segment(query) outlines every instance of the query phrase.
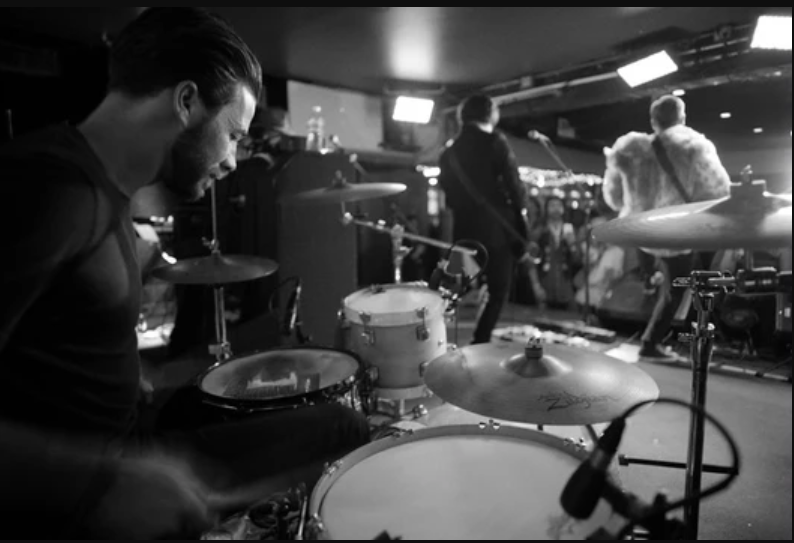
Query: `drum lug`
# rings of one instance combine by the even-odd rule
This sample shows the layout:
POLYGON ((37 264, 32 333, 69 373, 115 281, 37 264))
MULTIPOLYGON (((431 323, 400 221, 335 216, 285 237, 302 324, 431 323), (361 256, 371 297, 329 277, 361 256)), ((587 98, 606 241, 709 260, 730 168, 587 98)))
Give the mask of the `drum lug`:
POLYGON ((493 420, 489 420, 491 421, 481 423, 479 427, 483 430, 489 430, 497 432, 501 430, 502 426, 501 424, 493 420))
POLYGON ((567 445, 578 453, 585 453, 589 452, 588 446, 586 442, 583 438, 578 439, 570 438, 565 439, 565 444, 567 445))
POLYGON ((342 461, 339 461, 332 464, 327 465, 325 471, 324 475, 327 477, 331 477, 332 476, 342 467, 343 463, 342 461))
POLYGON ((349 330, 351 327, 351 323, 350 323, 344 310, 340 310, 337 315, 340 328, 344 330, 349 330))
POLYGON ((379 378, 379 370, 376 366, 371 366, 366 369, 365 374, 367 378, 369 383, 377 383, 379 378))
POLYGON ((385 288, 383 286, 379 285, 374 285, 370 287, 370 292, 375 295, 378 294, 382 294, 386 292, 385 288))
POLYGON ((307 530, 310 540, 330 540, 327 533, 327 530, 322 519, 319 515, 315 515, 307 522, 307 530))
POLYGON ((367 313, 360 313, 360 317, 364 325, 364 332, 362 333, 362 337, 364 340, 366 346, 371 347, 375 346, 376 342, 376 332, 370 326, 372 319, 372 315, 367 313))
POLYGON ((420 342, 424 342, 430 340, 430 331, 427 325, 427 319, 429 312, 427 308, 422 308, 417 311, 417 316, 422 319, 422 324, 417 329, 417 338, 420 342))

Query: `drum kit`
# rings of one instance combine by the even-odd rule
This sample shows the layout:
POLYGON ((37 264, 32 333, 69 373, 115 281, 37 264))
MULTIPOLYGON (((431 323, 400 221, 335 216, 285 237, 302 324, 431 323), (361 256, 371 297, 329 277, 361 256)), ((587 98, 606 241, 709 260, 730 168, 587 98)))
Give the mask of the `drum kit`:
MULTIPOLYGON (((754 269, 739 277, 701 271, 676 281, 675 287, 692 289, 699 320, 684 339, 692 343, 693 389, 689 455, 686 465, 634 459, 633 463, 686 469, 687 479, 684 522, 666 519, 673 510, 663 499, 648 505, 617 489, 615 467, 618 443, 613 439, 630 415, 661 401, 658 384, 640 368, 592 352, 530 340, 529 345, 499 344, 458 348, 448 343, 446 321, 450 302, 445 293, 421 284, 402 284, 397 271, 395 284, 364 289, 345 299, 340 314, 341 345, 336 349, 304 346, 233 358, 223 322, 223 285, 274 274, 278 266, 270 261, 221 255, 216 230, 210 256, 161 269, 157 276, 174 283, 211 285, 216 289, 218 342, 212 349, 219 363, 200 377, 198 385, 207 405, 237 415, 339 401, 370 414, 373 386, 384 398, 402 399, 428 392, 447 403, 483 417, 483 424, 405 431, 393 439, 381 439, 329 467, 311 496, 307 496, 299 539, 626 539, 626 521, 649 530, 647 539, 698 539, 703 473, 722 473, 735 480, 739 467, 725 468, 704 465, 707 383, 716 333, 711 320, 720 293, 730 289, 791 291, 790 275, 754 269), (602 439, 591 430, 593 444, 564 440, 544 432, 544 426, 587 426, 613 424, 602 439), (560 498, 584 481, 594 505, 585 515, 576 515, 560 498), (521 428, 522 423, 537 426, 539 431, 521 428)), ((767 194, 764 184, 746 179, 724 200, 666 209, 615 221, 595 230, 594 235, 605 243, 641 248, 696 249, 791 247, 791 198, 767 194)), ((293 196, 285 205, 342 205, 342 223, 393 235, 396 242, 410 237, 399 229, 355 219, 344 207, 348 203, 398 194, 407 187, 387 184, 349 185, 339 177, 331 188, 293 196)), ((452 251, 456 247, 411 235, 412 240, 452 251)), ((395 268, 400 263, 395 242, 395 268)))

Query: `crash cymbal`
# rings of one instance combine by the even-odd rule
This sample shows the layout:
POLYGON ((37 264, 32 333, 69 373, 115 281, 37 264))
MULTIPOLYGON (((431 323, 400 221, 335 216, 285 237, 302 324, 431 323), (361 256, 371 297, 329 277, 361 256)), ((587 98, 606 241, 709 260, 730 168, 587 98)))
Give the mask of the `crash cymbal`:
POLYGON ((765 183, 756 183, 751 185, 735 185, 732 196, 721 200, 698 203, 666 208, 629 217, 608 223, 595 229, 594 234, 597 240, 609 244, 641 248, 678 250, 683 249, 711 251, 733 249, 777 249, 792 246, 792 195, 773 195, 765 192, 765 183))
POLYGON ((264 259, 247 256, 230 256, 215 254, 208 257, 185 260, 172 265, 156 269, 151 273, 157 278, 170 283, 180 285, 204 285, 213 286, 240 283, 252 281, 270 276, 278 271, 278 265, 274 262, 264 259))
POLYGON ((344 183, 340 183, 330 187, 301 193, 285 197, 281 202, 297 205, 314 205, 350 203, 382 198, 401 194, 407 190, 407 186, 403 184, 379 183, 372 183, 356 185, 344 183))
POLYGON ((425 369, 425 381, 430 390, 446 402, 481 416, 518 423, 555 426, 584 426, 612 422, 641 402, 658 400, 660 391, 655 381, 639 368, 606 356, 561 345, 542 345, 538 342, 526 348, 516 344, 497 344, 470 347, 452 352, 433 361, 425 369))

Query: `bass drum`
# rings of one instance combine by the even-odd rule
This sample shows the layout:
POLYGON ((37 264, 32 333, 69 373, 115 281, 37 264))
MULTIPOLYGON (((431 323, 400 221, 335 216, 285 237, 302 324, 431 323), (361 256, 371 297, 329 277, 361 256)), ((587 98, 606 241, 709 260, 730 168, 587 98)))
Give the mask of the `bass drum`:
POLYGON ((310 504, 310 525, 307 540, 371 540, 376 539, 439 540, 585 540, 603 528, 611 531, 619 529, 621 520, 606 502, 602 502, 590 520, 581 522, 572 520, 561 508, 560 499, 565 485, 587 457, 586 453, 562 439, 542 433, 510 427, 463 426, 431 429, 379 441, 357 451, 329 469, 316 488, 310 504))

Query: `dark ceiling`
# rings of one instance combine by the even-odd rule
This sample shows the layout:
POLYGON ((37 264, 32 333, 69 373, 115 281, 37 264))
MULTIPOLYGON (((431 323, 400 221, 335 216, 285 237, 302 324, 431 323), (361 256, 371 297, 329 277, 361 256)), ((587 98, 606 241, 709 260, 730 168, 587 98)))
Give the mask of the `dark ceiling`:
MULTIPOLYGON (((669 35, 683 35, 705 31, 725 23, 749 21, 769 8, 747 7, 728 8, 682 7, 669 8, 647 7, 540 7, 536 8, 478 7, 211 7, 231 21, 256 50, 268 74, 379 93, 388 81, 412 81, 470 87, 483 86, 537 73, 543 73, 611 55, 621 45, 663 32, 669 35)), ((2 25, 30 28, 39 32, 98 43, 103 33, 114 33, 142 8, 3 8, 2 25)))
MULTIPOLYGON (((375 93, 402 87, 444 87, 446 100, 454 101, 471 90, 504 83, 505 93, 531 75, 537 81, 563 81, 583 75, 614 72, 615 60, 637 55, 651 47, 689 47, 696 37, 718 30, 722 25, 751 26, 759 14, 783 10, 790 14, 792 8, 736 7, 585 7, 492 8, 478 7, 277 7, 273 8, 213 7, 232 22, 257 51, 268 75, 375 93)), ((710 66, 710 73, 698 66, 641 92, 630 92, 621 81, 612 80, 538 100, 525 100, 509 107, 504 125, 517 132, 536 127, 555 133, 559 118, 566 118, 576 130, 577 137, 596 146, 613 140, 630 129, 647 130, 647 106, 653 94, 679 87, 688 88, 692 124, 730 141, 760 142, 772 135, 789 136, 791 128, 791 52, 769 56, 728 56, 710 66), (734 114, 729 122, 719 118, 724 110, 734 114), (751 133, 756 126, 766 130, 759 136, 751 133)), ((0 38, 3 27, 100 45, 103 34, 113 34, 144 8, 2 8, 0 38)))

